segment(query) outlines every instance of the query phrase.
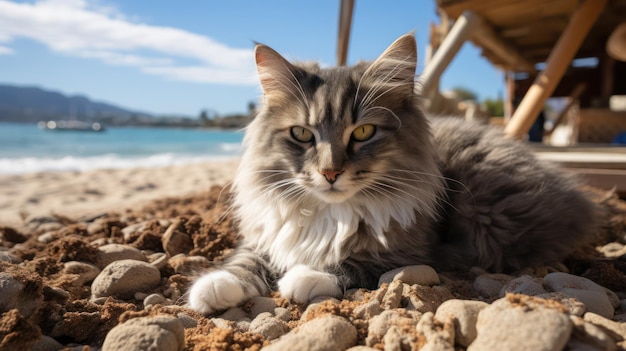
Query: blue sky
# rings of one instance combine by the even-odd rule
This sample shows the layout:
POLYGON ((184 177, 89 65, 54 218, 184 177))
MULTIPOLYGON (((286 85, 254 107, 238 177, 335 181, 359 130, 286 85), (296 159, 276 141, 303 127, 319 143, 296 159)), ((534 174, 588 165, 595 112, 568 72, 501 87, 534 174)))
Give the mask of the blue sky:
MULTIPOLYGON (((249 101, 257 101, 260 91, 255 76, 253 57, 253 41, 261 42, 272 47, 289 59, 316 60, 326 65, 334 65, 336 55, 339 0, 298 1, 290 0, 223 0, 219 1, 193 0, 176 1, 170 0, 61 0, 15 1, 0 0, 0 83, 37 86, 67 94, 84 94, 95 100, 113 103, 132 109, 158 114, 182 114, 195 117, 204 109, 223 114, 244 112, 249 101)), ((394 39, 414 29, 418 42, 420 61, 417 72, 422 72, 424 51, 428 42, 429 22, 438 22, 434 0, 392 0, 388 1, 356 0, 349 51, 348 62, 375 59, 394 39)), ((441 80, 442 90, 463 86, 478 93, 480 99, 498 97, 503 91, 503 74, 489 65, 472 44, 466 43, 441 80)))

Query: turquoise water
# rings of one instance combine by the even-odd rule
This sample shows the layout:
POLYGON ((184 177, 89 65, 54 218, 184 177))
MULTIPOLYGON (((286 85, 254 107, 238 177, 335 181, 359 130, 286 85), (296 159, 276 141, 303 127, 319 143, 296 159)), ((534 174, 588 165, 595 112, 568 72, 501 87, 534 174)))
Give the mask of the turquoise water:
POLYGON ((189 129, 125 127, 109 128, 102 133, 71 131, 48 131, 40 129, 34 124, 0 123, 0 173, 13 174, 47 171, 81 171, 98 168, 122 168, 163 166, 240 157, 243 133, 238 131, 189 129))

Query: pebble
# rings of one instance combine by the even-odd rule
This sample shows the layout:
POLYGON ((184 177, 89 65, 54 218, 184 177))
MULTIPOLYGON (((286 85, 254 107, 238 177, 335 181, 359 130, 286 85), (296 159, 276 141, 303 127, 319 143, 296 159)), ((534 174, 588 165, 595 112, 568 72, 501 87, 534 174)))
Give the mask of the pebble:
POLYGON ((221 315, 219 317, 224 319, 227 320, 234 321, 238 321, 248 319, 248 315, 244 310, 239 307, 234 307, 227 310, 221 315))
POLYGON ((144 254, 136 248, 128 245, 116 244, 108 244, 98 247, 98 253, 97 264, 101 269, 105 267, 115 261, 124 260, 129 260, 146 261, 144 254))
POLYGON ((467 351, 496 350, 545 351, 562 350, 568 342, 572 329, 572 324, 567 315, 556 309, 548 307, 542 299, 527 297, 523 295, 508 295, 507 297, 499 299, 484 309, 479 313, 476 325, 477 337, 468 347, 467 351), (521 297, 519 301, 511 301, 512 296, 521 297))
POLYGON ((286 322, 289 322, 292 318, 291 312, 286 308, 282 307, 278 307, 274 309, 274 315, 278 318, 286 322))
POLYGON ((430 312, 434 313, 441 304, 446 301, 455 298, 445 286, 435 286, 431 287, 420 285, 414 285, 409 287, 408 291, 404 292, 404 297, 408 297, 408 302, 406 308, 409 310, 414 310, 423 313, 430 312))
POLYGON ((27 286, 15 278, 10 274, 6 272, 0 272, 0 312, 5 312, 13 309, 17 309, 21 315, 27 318, 36 313, 39 309, 43 302, 43 295, 41 291, 41 286, 35 291, 33 291, 34 286, 27 286))
POLYGON ((153 266, 145 262, 130 259, 113 262, 104 268, 101 273, 97 276, 92 284, 92 297, 98 297, 113 296, 121 298, 127 298, 132 297, 137 292, 149 291, 159 285, 161 276, 159 270, 153 266))
POLYGON ((350 322, 341 317, 333 315, 328 315, 311 320, 301 325, 296 329, 284 335, 263 349, 267 351, 298 350, 307 351, 329 351, 344 350, 356 344, 357 338, 357 330, 350 322))
POLYGON ((166 299, 163 295, 156 293, 149 295, 143 299, 143 303, 144 307, 147 307, 151 305, 162 304, 164 303, 166 299))
POLYGON ((382 313, 383 309, 381 306, 379 300, 373 299, 368 302, 360 305, 359 305, 354 308, 353 313, 357 318, 364 319, 369 319, 373 317, 382 313))
POLYGON ((162 315, 153 317, 141 317, 132 319, 115 327, 107 334, 102 347, 102 351, 132 350, 151 351, 173 351, 175 350, 182 351, 185 345, 184 334, 184 327, 178 318, 171 316, 162 315))
MULTIPOLYGON (((53 223, 61 227, 61 223, 58 223, 58 218, 51 216, 32 216, 34 217, 30 217, 25 220, 25 225, 29 230, 34 231, 40 228, 41 225, 48 223, 53 223)), ((57 227, 56 229, 52 229, 54 230, 58 229, 57 227)))
POLYGON ((164 250, 168 255, 173 256, 182 253, 186 253, 193 249, 193 241, 190 235, 186 233, 179 230, 180 225, 181 227, 181 221, 175 220, 167 229, 163 235, 161 239, 162 245, 164 250))
MULTIPOLYGON (((617 350, 614 340, 605 333, 603 329, 589 322, 585 322, 582 318, 575 316, 569 316, 576 331, 573 334, 569 344, 572 344, 573 340, 585 345, 595 347, 593 348, 609 351, 613 351, 617 350)), ((571 347, 570 347, 570 350, 577 350, 571 347)))
POLYGON ((165 253, 159 252, 149 255, 147 258, 151 265, 155 266, 157 269, 161 270, 166 267, 169 259, 169 256, 165 253))
POLYGON ((76 286, 80 286, 84 284, 88 283, 94 280, 98 275, 102 271, 98 267, 92 264, 76 261, 70 261, 65 263, 64 264, 63 273, 66 274, 76 275, 77 279, 73 282, 76 286))
POLYGON ((211 266, 211 262, 205 257, 201 256, 187 256, 184 254, 179 254, 168 259, 168 264, 172 267, 177 274, 190 275, 207 268, 211 266))
POLYGON ((277 305, 274 299, 267 297, 259 296, 255 296, 257 297, 253 297, 248 301, 251 305, 250 310, 250 316, 254 317, 262 313, 267 312, 273 313, 277 306, 277 305))
POLYGON ((465 347, 466 347, 472 343, 476 337, 477 333, 476 328, 476 322, 480 311, 489 306, 486 302, 479 301, 463 300, 454 299, 443 302, 436 311, 435 318, 442 323, 450 319, 453 323, 455 331, 455 342, 465 347))
POLYGON ((40 340, 33 346, 32 351, 55 351, 64 349, 64 346, 57 341, 53 338, 45 335, 42 335, 40 340))
POLYGON ((257 333, 263 335, 266 339, 271 340, 275 339, 283 335, 289 331, 289 328, 285 322, 273 316, 268 312, 263 312, 259 314, 254 318, 250 324, 249 329, 250 332, 257 333))
POLYGON ((543 286, 541 279, 532 277, 528 275, 523 275, 523 276, 513 279, 504 284, 504 285, 500 291, 499 297, 504 297, 508 293, 518 293, 532 296, 547 293, 543 286))
POLYGON ((185 329, 197 327, 198 321, 187 313, 182 312, 177 315, 177 317, 181 322, 183 326, 185 329))
POLYGON ((475 278, 473 283, 473 287, 476 292, 481 296, 486 297, 497 297, 504 286, 508 282, 513 279, 513 277, 505 274, 483 274, 475 278))
POLYGON ((37 241, 41 243, 46 243, 44 244, 50 243, 58 239, 58 235, 56 231, 48 231, 43 234, 42 234, 37 237, 37 241))
POLYGON ((400 304, 402 300, 404 288, 404 283, 399 280, 393 280, 389 285, 380 305, 385 309, 392 309, 400 307, 400 304))
POLYGON ((558 292, 551 292, 547 293, 541 294, 535 296, 535 297, 557 301, 564 305, 569 310, 569 314, 576 316, 582 316, 585 312, 586 308, 585 304, 578 300, 572 297, 566 296, 565 294, 558 292))
POLYGON ((604 329, 605 330, 618 341, 626 340, 626 323, 619 323, 592 312, 587 312, 583 317, 585 321, 591 323, 604 329))
POLYGON ((608 318, 612 317, 614 313, 614 308, 606 292, 605 288, 586 278, 565 273, 559 272, 555 272, 546 275, 543 279, 543 285, 554 291, 560 292, 568 296, 575 298, 584 303, 588 312, 593 312, 608 318))
POLYGON ((413 266, 400 267, 382 274, 378 283, 379 288, 383 283, 390 283, 395 280, 398 280, 409 285, 413 285, 415 284, 431 286, 440 284, 440 279, 437 273, 432 267, 425 265, 415 265, 413 266))

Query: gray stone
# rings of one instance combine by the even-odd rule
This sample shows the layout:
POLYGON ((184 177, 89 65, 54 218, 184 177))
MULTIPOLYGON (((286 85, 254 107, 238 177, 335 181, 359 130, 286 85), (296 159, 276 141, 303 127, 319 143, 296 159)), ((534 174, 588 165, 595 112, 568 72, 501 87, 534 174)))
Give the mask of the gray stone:
POLYGON ((593 324, 602 328, 611 336, 615 339, 619 341, 626 340, 626 323, 619 323, 615 321, 606 318, 600 315, 591 312, 587 312, 584 316, 584 321, 593 324))
POLYGON ((449 300, 440 305, 436 312, 435 317, 438 321, 444 323, 448 320, 451 320, 455 329, 455 341, 462 346, 466 347, 472 343, 476 337, 477 333, 476 328, 476 324, 479 312, 490 305, 481 301, 459 300, 454 298, 453 300, 449 300))
POLYGON ((4 272, 0 272, 0 313, 6 312, 12 309, 17 309, 26 319, 38 311, 43 302, 43 295, 40 290, 39 292, 28 291, 23 283, 16 279, 8 273, 4 272))
POLYGON ((499 293, 499 297, 504 297, 508 293, 518 293, 532 296, 547 293, 542 284, 542 280, 537 278, 532 277, 527 275, 523 275, 523 276, 513 279, 507 282, 502 288, 499 293))
POLYGON ((596 313, 608 318, 612 317, 614 313, 614 309, 605 288, 586 278, 565 273, 556 272, 546 275, 543 279, 544 286, 556 291, 560 292, 566 295, 577 299, 585 304, 587 311, 596 313))
POLYGON ((381 275, 378 284, 379 288, 384 283, 390 283, 395 280, 398 280, 409 285, 417 284, 430 286, 439 284, 440 280, 438 275, 432 267, 425 265, 415 265, 413 266, 399 267, 399 268, 389 271, 381 275))
POLYGON ((250 316, 254 317, 264 312, 268 312, 273 313, 277 305, 274 299, 269 297, 255 296, 257 297, 253 297, 248 301, 251 305, 250 310, 250 316))
POLYGON ((574 340, 579 341, 582 345, 587 345, 597 349, 609 351, 615 351, 617 348, 613 339, 604 332, 602 328, 588 322, 585 322, 582 318, 575 316, 570 316, 570 320, 571 320, 575 330, 569 344, 574 340))
POLYGON ((329 351, 344 350, 356 344, 357 338, 357 332, 355 327, 349 322, 341 317, 333 315, 327 315, 307 322, 301 325, 296 329, 284 335, 263 349, 267 351, 298 350, 307 351, 329 351))
POLYGON ((535 296, 535 297, 557 301, 564 305, 564 306, 568 308, 570 314, 574 316, 582 316, 585 312, 586 308, 585 304, 578 300, 572 297, 566 295, 560 292, 551 292, 547 293, 541 294, 535 296))
POLYGON ((182 324, 185 329, 198 327, 197 326, 198 321, 187 313, 182 312, 177 314, 178 319, 180 320, 182 324))
POLYGON ((171 316, 164 316, 146 317, 132 319, 115 327, 107 334, 101 351, 133 350, 144 351, 168 351, 183 350, 185 345, 184 334, 184 327, 178 318, 171 316))
POLYGON ((368 302, 360 305, 354 308, 353 312, 356 317, 362 319, 369 319, 375 316, 380 314, 383 310, 381 306, 379 300, 373 299, 368 302))
POLYGON ((482 274, 475 279, 473 283, 473 287, 476 292, 481 296, 486 297, 497 297, 505 284, 514 278, 508 275, 502 274, 482 274))
POLYGON ((282 307, 278 307, 274 309, 274 315, 278 318, 286 322, 288 322, 290 321, 292 317, 291 312, 286 308, 282 307))
POLYGON ((32 351, 55 351, 63 349, 63 345, 61 344, 53 338, 45 335, 42 335, 40 340, 34 345, 32 351))
POLYGON ((74 283, 76 286, 80 286, 90 282, 94 280, 98 275, 102 271, 97 266, 90 264, 82 262, 76 261, 70 261, 65 263, 64 264, 63 273, 67 275, 75 275, 76 277, 74 283))
POLYGON ((219 317, 227 320, 234 321, 238 321, 248 319, 248 315, 244 310, 239 307, 234 307, 227 310, 221 315, 219 317))
POLYGON ((119 244, 109 244, 98 247, 98 251, 97 266, 103 268, 115 261, 124 260, 129 260, 146 261, 144 254, 136 248, 131 246, 119 244))
POLYGON ((169 257, 167 254, 160 252, 150 254, 147 258, 151 265, 155 266, 157 269, 161 270, 166 267, 169 259, 169 257))
POLYGON ((96 278, 92 284, 92 297, 98 297, 113 296, 121 298, 128 298, 133 297, 136 292, 141 292, 148 291, 159 285, 161 276, 159 270, 153 266, 145 262, 130 259, 124 260, 116 261, 106 266, 96 278))
POLYGON ((143 300, 143 305, 146 307, 151 305, 162 304, 165 302, 165 297, 160 294, 156 293, 146 296, 143 300))
POLYGON ((372 347, 382 341, 385 335, 391 326, 395 326, 416 325, 421 316, 412 315, 404 311, 395 309, 397 310, 385 310, 380 314, 374 317, 369 320, 368 333, 366 340, 366 345, 372 347))
POLYGON ((249 329, 251 332, 260 334, 269 340, 275 339, 283 335, 289 331, 287 324, 283 321, 273 316, 268 312, 263 312, 259 314, 254 318, 250 324, 249 329))
POLYGON ((572 324, 567 315, 556 309, 548 307, 542 299, 529 297, 521 301, 511 301, 506 297, 494 302, 479 313, 476 326, 477 332, 477 337, 467 349, 469 351, 496 350, 545 351, 562 350, 569 340, 572 329, 572 324))

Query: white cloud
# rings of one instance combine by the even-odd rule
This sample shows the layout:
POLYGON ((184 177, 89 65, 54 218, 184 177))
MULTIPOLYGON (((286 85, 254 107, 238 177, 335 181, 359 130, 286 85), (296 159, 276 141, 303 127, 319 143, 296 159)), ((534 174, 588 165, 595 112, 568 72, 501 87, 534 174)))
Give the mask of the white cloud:
MULTIPOLYGON (((231 48, 208 37, 171 27, 149 25, 128 20, 126 16, 113 7, 83 0, 41 0, 34 3, 17 3, 4 0, 0 0, 0 42, 7 42, 15 38, 28 38, 39 42, 56 52, 68 55, 101 60, 107 64, 137 66, 142 72, 159 75, 172 79, 200 82, 242 84, 250 84, 255 81, 249 78, 254 76, 253 50, 231 48), (185 65, 177 64, 181 60, 185 60, 185 65)), ((0 53, 12 50, 6 47, 0 47, 0 53)))
POLYGON ((0 46, 0 55, 10 55, 14 53, 14 51, 10 48, 2 46, 0 46))

